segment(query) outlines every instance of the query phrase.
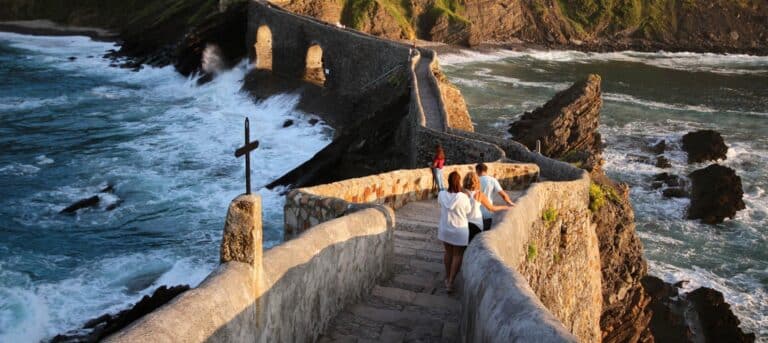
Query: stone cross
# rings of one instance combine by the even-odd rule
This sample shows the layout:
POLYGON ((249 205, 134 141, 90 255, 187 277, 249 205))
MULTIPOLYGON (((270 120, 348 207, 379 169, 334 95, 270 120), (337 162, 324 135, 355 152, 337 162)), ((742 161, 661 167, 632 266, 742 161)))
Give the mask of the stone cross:
POLYGON ((244 125, 245 129, 245 143, 241 148, 236 149, 235 153, 235 157, 239 157, 245 154, 245 166, 246 188, 246 194, 251 194, 250 166, 250 152, 258 148, 259 144, 258 140, 251 142, 249 139, 249 120, 246 116, 244 125))

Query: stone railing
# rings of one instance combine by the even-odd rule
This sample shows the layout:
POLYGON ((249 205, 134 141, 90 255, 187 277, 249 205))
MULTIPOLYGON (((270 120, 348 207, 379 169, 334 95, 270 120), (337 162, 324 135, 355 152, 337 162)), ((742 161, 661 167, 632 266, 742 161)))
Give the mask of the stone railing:
MULTIPOLYGON (((427 199, 436 196, 437 189, 434 183, 431 168, 420 168, 422 169, 401 170, 311 187, 293 190, 287 194, 284 210, 286 237, 290 237, 320 223, 340 217, 358 208, 355 204, 385 205, 393 209, 400 208, 409 202, 427 199)), ((488 174, 497 178, 505 189, 523 189, 538 179, 539 168, 532 164, 488 163, 488 174)), ((445 179, 454 170, 463 174, 474 169, 474 164, 444 166, 443 172, 445 179)))
POLYGON ((516 159, 537 163, 541 170, 542 176, 551 180, 534 184, 516 202, 516 206, 497 217, 492 230, 482 234, 467 248, 461 273, 464 283, 461 292, 463 314, 461 320, 464 341, 493 342, 527 341, 546 342, 600 342, 599 320, 602 309, 601 276, 598 243, 588 208, 590 179, 587 173, 562 162, 555 161, 532 152, 522 146, 498 141, 516 159))
POLYGON ((304 342, 315 341, 333 318, 347 305, 355 302, 370 291, 377 281, 386 274, 393 255, 394 212, 384 206, 374 206, 316 226, 297 238, 270 249, 262 254, 261 209, 259 196, 244 195, 234 200, 230 206, 222 240, 221 258, 222 264, 197 287, 178 296, 169 303, 140 319, 127 328, 107 338, 106 342, 304 342))

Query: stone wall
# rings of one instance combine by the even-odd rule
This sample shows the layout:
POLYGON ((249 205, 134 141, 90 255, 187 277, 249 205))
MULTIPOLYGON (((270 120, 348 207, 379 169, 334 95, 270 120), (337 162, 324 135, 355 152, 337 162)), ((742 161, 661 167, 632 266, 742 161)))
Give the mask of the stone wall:
POLYGON ((265 24, 270 29, 272 36, 272 71, 279 75, 295 78, 303 78, 305 74, 307 52, 311 46, 318 45, 322 50, 322 69, 329 71, 325 76, 325 87, 337 91, 341 94, 356 94, 367 85, 398 66, 408 66, 410 55, 410 47, 395 42, 383 40, 357 31, 338 27, 309 17, 299 16, 267 3, 259 1, 251 1, 249 9, 248 26, 246 40, 249 56, 252 61, 256 60, 255 44, 258 28, 265 24))
POLYGON ((238 198, 231 205, 224 236, 240 237, 236 245, 230 240, 228 249, 222 249, 222 264, 196 288, 182 294, 164 306, 140 319, 127 328, 107 338, 106 342, 306 342, 316 340, 331 319, 347 305, 356 302, 374 286, 377 280, 386 275, 393 253, 394 212, 383 206, 376 206, 315 226, 299 237, 266 251, 261 260, 261 225, 252 214, 260 210, 260 201, 253 195, 248 199, 238 198), (243 251, 257 246, 259 251, 243 255, 243 251))
MULTIPOLYGON (((385 205, 394 209, 400 208, 408 202, 427 199, 436 196, 437 189, 430 168, 409 170, 401 170, 306 188, 297 189, 287 193, 284 211, 286 238, 299 233, 315 225, 344 215, 358 208, 362 204, 385 205)), ((531 164, 488 163, 488 174, 497 178, 505 189, 523 189, 538 179, 539 171, 538 167, 531 164)), ((463 175, 469 171, 474 171, 474 163, 464 165, 450 165, 445 167, 443 171, 445 179, 453 171, 459 171, 463 175)))
POLYGON ((588 208, 590 179, 586 173, 564 163, 551 160, 534 153, 521 151, 517 158, 536 161, 551 181, 536 183, 516 202, 516 206, 505 213, 489 232, 481 234, 465 253, 462 276, 465 283, 461 290, 463 307, 462 330, 465 341, 568 341, 599 342, 601 336, 599 319, 602 309, 601 276, 598 243, 588 208))
POLYGON ((434 158, 436 146, 439 144, 443 147, 446 155, 446 164, 465 164, 483 162, 495 162, 503 160, 506 156, 505 152, 496 145, 480 140, 437 131, 424 127, 419 127, 416 131, 415 141, 414 139, 416 158, 414 167, 420 167, 430 165, 434 158))

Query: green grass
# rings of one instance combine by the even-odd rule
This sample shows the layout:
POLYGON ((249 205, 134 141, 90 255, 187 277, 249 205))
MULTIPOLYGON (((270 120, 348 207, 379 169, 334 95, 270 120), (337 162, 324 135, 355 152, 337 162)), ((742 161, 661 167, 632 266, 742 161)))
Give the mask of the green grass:
POLYGON ((542 211, 542 220, 546 223, 544 224, 549 225, 556 221, 558 217, 558 213, 556 209, 552 208, 548 208, 542 211))
POLYGON ((404 33, 407 39, 411 39, 415 37, 415 31, 412 24, 412 9, 409 2, 405 0, 345 0, 342 12, 342 23, 348 26, 359 30, 362 29, 366 20, 371 20, 371 14, 380 6, 386 13, 392 17, 404 33))
POLYGON ((534 260, 537 256, 538 254, 536 246, 533 244, 529 244, 528 246, 526 258, 526 261, 530 262, 534 260))

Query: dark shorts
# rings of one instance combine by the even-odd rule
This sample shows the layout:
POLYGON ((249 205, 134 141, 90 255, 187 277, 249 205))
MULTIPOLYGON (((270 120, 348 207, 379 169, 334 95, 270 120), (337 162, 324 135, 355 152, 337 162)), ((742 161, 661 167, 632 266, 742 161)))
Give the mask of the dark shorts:
POLYGON ((483 221, 483 230, 486 231, 491 229, 492 219, 490 218, 484 218, 483 221))
POLYGON ((482 231, 478 226, 472 223, 469 223, 469 242, 471 242, 474 237, 482 231))

